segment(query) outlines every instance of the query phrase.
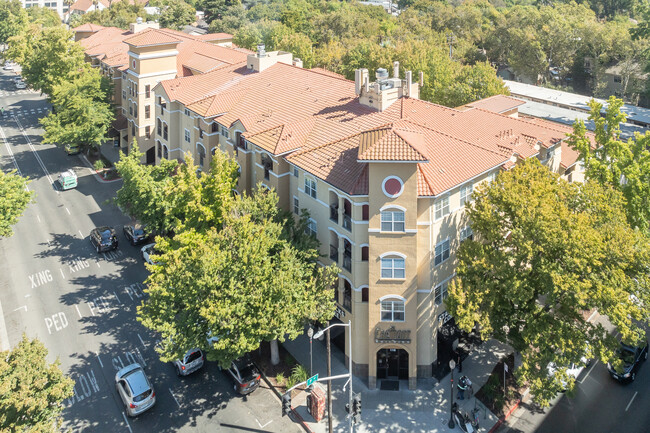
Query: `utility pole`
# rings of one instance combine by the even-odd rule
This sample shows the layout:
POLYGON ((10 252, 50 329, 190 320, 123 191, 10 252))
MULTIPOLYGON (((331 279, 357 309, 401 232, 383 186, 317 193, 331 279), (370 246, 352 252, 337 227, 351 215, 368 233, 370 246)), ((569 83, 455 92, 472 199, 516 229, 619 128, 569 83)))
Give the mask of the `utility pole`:
MULTIPOLYGON (((333 433, 333 426, 332 403, 332 385, 331 381, 327 381, 327 386, 328 412, 328 432, 333 433)), ((331 356, 330 333, 330 329, 327 329, 326 334, 327 332, 327 377, 331 376, 331 356)))

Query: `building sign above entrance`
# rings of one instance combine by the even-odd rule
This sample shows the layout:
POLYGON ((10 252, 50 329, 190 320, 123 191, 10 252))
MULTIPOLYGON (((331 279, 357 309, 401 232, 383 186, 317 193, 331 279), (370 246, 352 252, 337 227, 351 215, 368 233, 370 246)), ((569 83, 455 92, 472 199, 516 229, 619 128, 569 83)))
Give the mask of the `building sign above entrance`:
POLYGON ((438 316, 438 320, 441 325, 443 325, 453 318, 447 311, 445 311, 438 316))
POLYGON ((409 344, 411 343, 410 334, 411 330, 398 330, 393 326, 385 330, 382 330, 376 327, 375 334, 375 343, 394 343, 409 344))
POLYGON ((346 314, 345 311, 337 306, 336 305, 335 313, 335 317, 339 319, 340 319, 344 318, 346 314))

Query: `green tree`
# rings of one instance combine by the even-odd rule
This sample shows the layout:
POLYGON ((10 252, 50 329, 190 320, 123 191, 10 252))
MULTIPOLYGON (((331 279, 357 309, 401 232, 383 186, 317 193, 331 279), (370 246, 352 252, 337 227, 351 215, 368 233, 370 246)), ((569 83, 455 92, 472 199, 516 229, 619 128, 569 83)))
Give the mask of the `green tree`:
POLYGON ((27 13, 29 18, 29 22, 41 25, 43 27, 53 27, 62 25, 61 19, 57 12, 49 8, 42 7, 38 6, 33 6, 27 9, 27 13))
MULTIPOLYGON (((131 23, 136 22, 137 17, 143 17, 147 16, 143 2, 113 1, 109 8, 90 12, 80 16, 79 21, 73 24, 80 25, 86 23, 92 23, 101 25, 107 27, 116 27, 124 29, 128 29, 131 23)), ((78 16, 73 14, 73 17, 78 16)))
POLYGON ((50 27, 42 30, 31 43, 30 51, 24 55, 21 74, 24 78, 33 88, 51 96, 55 86, 66 80, 72 72, 78 71, 85 66, 83 49, 80 45, 74 42, 72 32, 62 27, 50 27))
POLYGON ((49 432, 61 430, 61 419, 60 415, 63 408, 62 402, 73 395, 74 382, 61 371, 58 360, 52 364, 48 364, 46 359, 48 351, 39 340, 29 340, 24 334, 21 341, 12 351, 5 351, 0 354, 0 409, 0 432, 49 432))
POLYGON ((0 4, 0 44, 4 44, 8 42, 10 38, 19 34, 28 26, 28 18, 27 13, 19 0, 1 1, 0 4))
POLYGON ((566 376, 566 367, 573 363, 579 364, 581 356, 597 357, 604 361, 611 360, 617 340, 600 324, 587 321, 588 312, 593 309, 606 316, 627 342, 637 342, 640 325, 648 323, 649 296, 647 270, 650 248, 648 238, 629 227, 625 216, 624 199, 619 192, 595 182, 570 184, 532 158, 502 174, 493 182, 479 187, 467 211, 476 239, 463 241, 458 250, 457 280, 451 285, 446 305, 460 328, 468 331, 477 326, 483 336, 489 335, 512 346, 522 357, 522 365, 516 372, 520 380, 529 382, 535 401, 545 406, 561 387, 562 378, 573 388, 573 381, 566 376), (550 378, 546 366, 552 362, 559 366, 559 373, 550 378))
POLYGON ((63 81, 59 84, 55 84, 50 97, 54 110, 41 120, 45 133, 43 137, 45 142, 62 144, 77 144, 85 148, 98 148, 106 139, 108 129, 114 118, 114 112, 108 100, 111 91, 109 86, 98 70, 86 66, 78 72, 68 74, 70 81, 63 81))
POLYGON ((8 237, 12 235, 12 231, 11 226, 15 224, 33 198, 34 192, 27 189, 27 185, 29 181, 22 177, 17 175, 15 170, 8 173, 0 170, 0 237, 8 237))
POLYGON ((138 309, 138 319, 147 327, 161 334, 164 343, 158 348, 162 361, 177 359, 191 346, 205 349, 209 360, 217 360, 222 367, 228 366, 230 361, 258 348, 261 341, 270 341, 273 347, 286 338, 293 339, 302 333, 307 320, 328 321, 334 314, 333 292, 332 287, 336 277, 336 267, 323 268, 310 259, 283 237, 283 224, 277 222, 277 195, 272 192, 257 194, 253 197, 237 198, 221 227, 213 227, 203 233, 192 230, 177 234, 172 240, 157 238, 161 254, 157 259, 164 265, 149 267, 152 273, 147 280, 149 298, 138 309), (251 210, 267 209, 266 215, 256 212, 247 213, 251 210), (210 344, 206 339, 208 335, 218 338, 210 344), (263 204, 246 203, 261 199, 263 204))
POLYGON ((586 177, 601 184, 619 190, 625 198, 625 207, 629 224, 633 227, 637 227, 650 237, 650 132, 643 135, 636 133, 635 138, 624 142, 620 137, 620 123, 625 121, 626 115, 621 111, 623 101, 613 96, 609 100, 604 116, 601 114, 603 105, 592 99, 589 104, 591 108, 589 119, 595 122, 595 146, 586 135, 586 129, 583 122, 579 120, 574 125, 573 132, 567 140, 570 146, 580 153, 580 159, 584 164, 586 177))
POLYGON ((161 27, 166 28, 181 30, 186 26, 196 21, 196 11, 194 7, 182 0, 156 0, 149 3, 149 6, 160 8, 160 14, 156 17, 161 27))

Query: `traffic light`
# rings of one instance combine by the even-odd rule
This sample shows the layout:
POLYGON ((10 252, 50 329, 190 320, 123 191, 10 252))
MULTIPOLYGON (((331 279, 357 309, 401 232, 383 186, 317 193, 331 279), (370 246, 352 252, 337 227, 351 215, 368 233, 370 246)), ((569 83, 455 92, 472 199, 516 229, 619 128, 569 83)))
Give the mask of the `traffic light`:
POLYGON ((292 409, 291 406, 291 396, 290 392, 288 392, 282 395, 282 416, 289 415, 292 409))
POLYGON ((352 411, 352 415, 355 423, 359 423, 361 419, 361 395, 360 393, 353 395, 352 411))

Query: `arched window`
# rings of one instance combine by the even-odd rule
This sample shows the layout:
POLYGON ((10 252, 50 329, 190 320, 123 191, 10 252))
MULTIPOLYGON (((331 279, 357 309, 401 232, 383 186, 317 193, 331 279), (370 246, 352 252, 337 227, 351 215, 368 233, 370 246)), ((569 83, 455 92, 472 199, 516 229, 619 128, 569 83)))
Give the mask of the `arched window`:
POLYGON ((163 157, 164 159, 168 159, 169 157, 168 153, 168 149, 166 145, 163 145, 163 157))
POLYGON ((157 119, 157 135, 160 136, 162 135, 162 124, 160 119, 157 119))
POLYGON ((388 299, 382 298, 380 306, 381 322, 403 322, 405 319, 405 301, 400 297, 394 296, 396 297, 389 297, 388 299))
POLYGON ((388 232, 405 232, 405 214, 403 210, 397 209, 388 209, 386 210, 381 210, 381 231, 388 232))
POLYGON ((197 149, 198 163, 199 167, 203 167, 206 154, 206 151, 204 147, 201 143, 197 143, 197 149))
POLYGON ((405 256, 401 254, 397 253, 388 253, 381 256, 381 279, 405 279, 405 256))
POLYGON ((162 158, 162 146, 160 142, 161 141, 156 140, 157 146, 157 152, 158 158, 162 158))

